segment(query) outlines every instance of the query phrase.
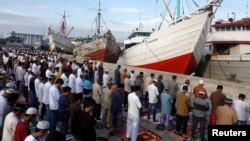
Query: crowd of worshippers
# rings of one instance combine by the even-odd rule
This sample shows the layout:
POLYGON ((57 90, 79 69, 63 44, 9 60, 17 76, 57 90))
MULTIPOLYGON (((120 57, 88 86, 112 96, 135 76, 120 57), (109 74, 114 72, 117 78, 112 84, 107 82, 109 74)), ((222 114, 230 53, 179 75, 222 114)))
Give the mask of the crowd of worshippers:
POLYGON ((242 125, 246 124, 249 116, 249 107, 248 103, 244 101, 246 96, 239 93, 239 97, 236 101, 226 97, 223 93, 223 85, 218 85, 216 90, 208 95, 203 79, 199 81, 197 87, 191 88, 189 79, 182 84, 177 84, 177 75, 173 75, 171 79, 164 82, 162 74, 156 77, 152 72, 150 76, 144 76, 143 71, 136 75, 134 70, 129 71, 125 68, 121 70, 120 64, 110 76, 109 70, 104 68, 103 63, 99 63, 87 60, 82 63, 78 63, 77 61, 63 58, 49 52, 39 52, 20 50, 6 50, 1 52, 2 58, 0 74, 0 124, 2 141, 31 141, 60 139, 64 140, 67 135, 72 135, 71 141, 93 141, 97 140, 96 129, 101 123, 108 131, 108 136, 120 135, 124 126, 124 113, 127 113, 126 120, 126 137, 132 141, 136 141, 139 129, 139 123, 142 121, 160 122, 158 128, 172 130, 176 133, 184 137, 188 137, 187 130, 188 121, 192 122, 192 138, 195 138, 196 129, 199 124, 201 134, 201 141, 205 141, 205 129, 208 124, 227 125, 237 124, 242 125), (156 116, 158 111, 162 112, 160 118, 156 116), (176 121, 176 126, 170 123, 174 120, 176 121))

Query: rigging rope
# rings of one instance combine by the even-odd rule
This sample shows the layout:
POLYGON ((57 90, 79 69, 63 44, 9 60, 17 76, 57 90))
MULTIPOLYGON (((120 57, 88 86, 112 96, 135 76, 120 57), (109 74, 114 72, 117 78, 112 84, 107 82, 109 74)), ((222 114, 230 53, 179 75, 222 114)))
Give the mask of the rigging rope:
POLYGON ((184 1, 186 2, 189 12, 191 12, 190 6, 187 0, 184 1))
POLYGON ((192 0, 194 4, 198 9, 199 7, 199 5, 194 1, 196 0, 192 0))
POLYGON ((101 16, 102 19, 106 29, 107 29, 107 32, 109 30, 105 21, 103 20, 105 19, 101 16))
POLYGON ((182 0, 182 8, 183 12, 182 10, 183 14, 184 16, 185 14, 184 4, 183 3, 184 3, 183 0, 182 0))

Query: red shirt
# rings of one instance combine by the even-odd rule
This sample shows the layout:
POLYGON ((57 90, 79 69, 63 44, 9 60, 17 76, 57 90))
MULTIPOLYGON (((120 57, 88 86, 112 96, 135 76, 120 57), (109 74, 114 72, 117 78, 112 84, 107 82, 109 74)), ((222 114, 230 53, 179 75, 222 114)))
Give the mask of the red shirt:
POLYGON ((26 137, 30 134, 28 123, 22 120, 21 120, 17 123, 16 128, 14 134, 14 141, 24 141, 26 137))
POLYGON ((70 77, 68 76, 72 73, 72 69, 70 64, 69 63, 66 67, 66 71, 68 72, 65 72, 68 77, 70 77))
MULTIPOLYGON (((204 85, 199 85, 195 87, 193 91, 194 91, 195 98, 196 97, 197 97, 199 93, 200 90, 204 89, 207 90, 202 86, 204 85)), ((205 95, 205 98, 207 98, 207 92, 205 95)))

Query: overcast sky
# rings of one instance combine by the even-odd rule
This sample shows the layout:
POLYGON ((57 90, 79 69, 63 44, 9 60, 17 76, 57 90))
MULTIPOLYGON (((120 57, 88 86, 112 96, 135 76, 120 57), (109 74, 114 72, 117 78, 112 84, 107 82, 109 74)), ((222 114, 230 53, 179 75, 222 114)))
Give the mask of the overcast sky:
MULTIPOLYGON (((98 0, 0 0, 0 37, 14 31, 20 33, 28 33, 46 35, 47 37, 47 30, 50 25, 53 30, 59 30, 60 22, 64 9, 66 10, 67 20, 67 26, 69 30, 73 26, 74 28, 70 35, 72 37, 76 37, 90 35, 92 34, 95 26, 94 21, 97 14, 96 8, 98 8, 98 0)), ((161 0, 101 0, 101 6, 103 9, 102 14, 105 24, 102 21, 102 30, 106 32, 106 26, 113 32, 118 41, 122 41, 130 34, 132 30, 138 27, 140 20, 143 24, 143 30, 148 31, 159 26, 161 19, 161 15, 164 15, 166 11, 164 6, 161 0)), ((248 0, 224 0, 221 7, 218 10, 215 17, 215 20, 220 19, 227 19, 227 13, 236 12, 236 19, 246 17, 246 11, 250 11, 246 7, 248 0)), ((191 0, 180 0, 183 1, 184 13, 187 13, 191 9, 195 9, 195 6, 191 0)), ((175 13, 175 0, 165 0, 169 3, 172 13, 175 13)), ((205 3, 207 0, 193 0, 200 5, 205 3)))

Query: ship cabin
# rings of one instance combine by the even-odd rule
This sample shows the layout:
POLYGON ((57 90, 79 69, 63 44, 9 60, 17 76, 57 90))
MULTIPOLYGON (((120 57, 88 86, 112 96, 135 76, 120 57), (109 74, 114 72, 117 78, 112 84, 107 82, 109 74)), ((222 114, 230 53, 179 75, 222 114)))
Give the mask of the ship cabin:
POLYGON ((219 21, 215 22, 214 26, 213 24, 212 26, 212 30, 215 31, 219 32, 220 31, 247 31, 245 30, 249 31, 250 29, 250 18, 244 18, 240 20, 236 21, 232 21, 234 20, 231 18, 227 21, 229 22, 219 21))
POLYGON ((124 49, 127 49, 131 47, 140 43, 144 42, 144 39, 148 38, 151 34, 153 32, 145 32, 139 31, 135 31, 129 36, 128 37, 124 42, 124 49))
POLYGON ((229 19, 228 22, 219 21, 212 25, 210 34, 208 37, 206 48, 209 54, 216 55, 225 55, 230 56, 228 55, 235 56, 250 55, 250 18, 244 18, 235 22, 233 19, 229 19))

